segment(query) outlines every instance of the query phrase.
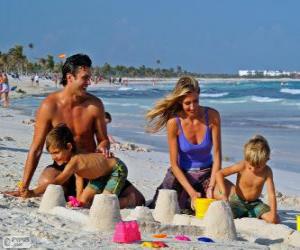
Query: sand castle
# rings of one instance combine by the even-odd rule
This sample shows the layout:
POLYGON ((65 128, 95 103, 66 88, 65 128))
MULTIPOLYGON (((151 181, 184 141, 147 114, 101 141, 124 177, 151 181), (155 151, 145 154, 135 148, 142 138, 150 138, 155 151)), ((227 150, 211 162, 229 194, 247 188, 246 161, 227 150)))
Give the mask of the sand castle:
POLYGON ((194 236, 204 235, 218 241, 224 242, 228 241, 230 242, 235 241, 234 245, 238 245, 236 229, 242 234, 244 239, 249 241, 249 243, 242 243, 250 246, 252 240, 257 238, 257 243, 262 244, 257 246, 268 245, 272 244, 272 249, 277 247, 286 246, 300 247, 300 233, 286 226, 270 224, 254 218, 246 218, 233 220, 231 210, 227 202, 220 201, 216 201, 211 204, 206 213, 203 219, 198 219, 194 216, 188 215, 178 214, 177 193, 172 190, 161 190, 159 194, 157 205, 154 211, 146 207, 136 207, 135 209, 127 211, 126 216, 121 217, 118 199, 116 195, 108 195, 100 194, 95 197, 88 216, 79 211, 70 210, 64 207, 66 203, 64 197, 62 186, 53 185, 49 185, 43 197, 40 205, 39 212, 48 213, 59 216, 83 225, 86 230, 95 231, 112 232, 116 224, 122 220, 137 220, 142 233, 150 234, 159 233, 164 233, 174 235, 179 233, 194 236), (282 242, 277 244, 269 241, 277 241, 279 230, 282 242), (256 231, 260 235, 255 235, 256 231))
POLYGON ((141 206, 137 206, 136 208, 132 210, 129 216, 127 217, 126 218, 127 221, 132 220, 142 221, 153 222, 155 221, 153 217, 152 212, 148 207, 141 206))
POLYGON ((110 231, 114 230, 115 226, 115 224, 121 220, 119 201, 116 195, 110 194, 97 194, 99 195, 95 195, 92 206, 91 206, 89 214, 89 218, 87 222, 86 229, 94 231, 110 231))
POLYGON ((173 220, 174 214, 179 213, 179 209, 177 193, 175 190, 164 189, 160 189, 159 192, 155 208, 153 214, 155 220, 160 222, 164 224, 171 224, 173 220))
POLYGON ((236 240, 237 235, 236 234, 236 230, 233 218, 231 209, 228 203, 223 201, 214 201, 216 202, 212 202, 207 211, 203 220, 205 228, 205 235, 212 238, 222 240, 236 240))
POLYGON ((42 198, 39 209, 39 212, 44 213, 51 213, 51 211, 54 207, 59 206, 64 206, 66 205, 66 201, 64 197, 64 192, 62 187, 63 186, 50 184, 47 188, 42 198))

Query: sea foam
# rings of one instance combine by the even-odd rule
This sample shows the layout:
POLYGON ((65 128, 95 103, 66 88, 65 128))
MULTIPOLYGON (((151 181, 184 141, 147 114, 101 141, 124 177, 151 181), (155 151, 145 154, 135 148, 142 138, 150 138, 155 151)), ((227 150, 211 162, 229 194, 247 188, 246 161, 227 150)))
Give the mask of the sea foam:
POLYGON ((300 89, 293 89, 287 88, 284 88, 280 89, 280 92, 283 93, 294 94, 292 95, 300 94, 300 89))

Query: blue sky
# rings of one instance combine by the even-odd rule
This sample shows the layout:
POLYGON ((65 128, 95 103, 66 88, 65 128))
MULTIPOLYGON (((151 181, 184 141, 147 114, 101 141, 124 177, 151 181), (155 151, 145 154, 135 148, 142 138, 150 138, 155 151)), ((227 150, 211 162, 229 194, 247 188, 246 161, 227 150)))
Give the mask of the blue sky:
POLYGON ((0 51, 6 52, 10 48, 17 44, 25 46, 25 53, 32 58, 42 57, 48 54, 57 55, 61 53, 71 54, 80 52, 89 54, 93 60, 94 65, 101 65, 107 62, 113 65, 142 66, 156 67, 156 60, 160 59, 161 63, 160 67, 169 68, 179 65, 189 71, 205 73, 236 73, 238 69, 265 69, 300 70, 300 0, 209 0, 205 1, 199 0, 182 1, 176 0, 118 0, 47 0, 0 0, 0 7, 1 11, 0 18, 1 33, 0 38, 0 51), (34 49, 30 51, 27 46, 31 41, 34 45, 34 49))

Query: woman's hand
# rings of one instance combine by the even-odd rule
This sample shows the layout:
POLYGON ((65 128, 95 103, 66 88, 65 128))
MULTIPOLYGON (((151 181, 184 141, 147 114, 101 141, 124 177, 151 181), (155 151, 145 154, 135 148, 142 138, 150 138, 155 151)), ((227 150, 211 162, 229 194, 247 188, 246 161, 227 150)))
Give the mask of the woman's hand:
POLYGON ((213 194, 214 188, 213 186, 208 186, 206 193, 207 198, 213 198, 213 194))
POLYGON ((196 199, 201 197, 201 193, 194 191, 191 195, 190 193, 191 202, 191 206, 192 210, 195 210, 194 206, 195 202, 196 199))

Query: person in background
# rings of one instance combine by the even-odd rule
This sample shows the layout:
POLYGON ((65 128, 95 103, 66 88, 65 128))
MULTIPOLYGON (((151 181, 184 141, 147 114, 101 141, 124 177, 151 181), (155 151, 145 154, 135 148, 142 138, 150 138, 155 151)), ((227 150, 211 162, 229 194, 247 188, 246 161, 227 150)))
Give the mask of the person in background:
MULTIPOLYGON (((112 122, 112 118, 110 113, 109 112, 105 112, 105 121, 106 125, 107 125, 112 122)), ((110 143, 117 143, 117 142, 113 137, 112 135, 108 134, 108 136, 110 143)))
POLYGON ((9 105, 9 96, 10 88, 8 78, 6 73, 2 73, 2 76, 0 80, 1 84, 1 88, 0 93, 1 93, 0 97, 3 96, 3 107, 6 107, 6 109, 9 105))

